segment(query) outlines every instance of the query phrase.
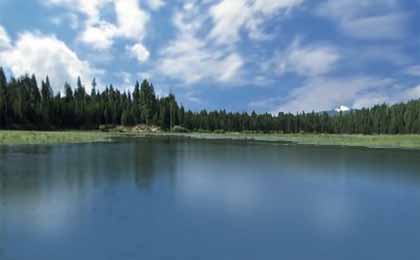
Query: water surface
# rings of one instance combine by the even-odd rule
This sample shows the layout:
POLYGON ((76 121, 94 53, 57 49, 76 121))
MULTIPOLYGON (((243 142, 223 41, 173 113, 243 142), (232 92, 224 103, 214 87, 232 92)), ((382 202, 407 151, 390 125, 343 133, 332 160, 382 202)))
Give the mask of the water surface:
POLYGON ((0 147, 0 259, 33 260, 116 259, 192 259, 219 260, 274 259, 371 260, 420 259, 420 153, 416 151, 383 150, 246 143, 222 141, 197 141, 173 139, 131 139, 114 143, 69 145, 0 147))

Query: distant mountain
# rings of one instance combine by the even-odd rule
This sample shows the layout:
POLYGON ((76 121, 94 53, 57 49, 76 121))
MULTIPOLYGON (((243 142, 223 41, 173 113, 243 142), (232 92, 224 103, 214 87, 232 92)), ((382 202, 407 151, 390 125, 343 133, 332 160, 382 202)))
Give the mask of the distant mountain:
POLYGON ((335 109, 335 112, 339 113, 342 112, 349 112, 351 109, 345 106, 342 105, 340 106, 339 107, 335 109))
POLYGON ((333 110, 329 111, 325 111, 328 115, 333 116, 340 114, 338 113, 342 113, 344 114, 349 112, 353 109, 350 109, 349 107, 342 105, 333 110))

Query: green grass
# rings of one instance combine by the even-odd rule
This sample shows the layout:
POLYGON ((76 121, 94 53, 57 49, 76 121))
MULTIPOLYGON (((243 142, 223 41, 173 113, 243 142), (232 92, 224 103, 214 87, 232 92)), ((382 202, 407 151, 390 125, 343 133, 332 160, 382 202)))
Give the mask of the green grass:
POLYGON ((79 143, 102 142, 109 141, 114 136, 108 133, 89 131, 56 131, 52 132, 34 131, 0 131, 0 145, 12 145, 35 144, 60 144, 79 143))
POLYGON ((54 132, 32 131, 0 131, 0 145, 40 144, 88 143, 112 141, 112 137, 119 137, 123 136, 128 137, 163 136, 178 136, 196 139, 217 140, 261 141, 262 142, 289 142, 297 144, 311 145, 346 146, 376 148, 420 149, 420 135, 342 135, 320 134, 253 134, 231 133, 218 134, 208 133, 165 133, 161 132, 148 134, 144 133, 130 133, 87 131, 60 131, 54 132))
POLYGON ((322 134, 253 134, 231 133, 219 134, 197 133, 192 133, 190 134, 166 134, 169 135, 182 136, 191 138, 202 139, 207 139, 246 140, 268 142, 289 142, 297 144, 312 145, 335 146, 348 146, 374 148, 389 148, 412 149, 420 149, 420 135, 344 135, 322 134))

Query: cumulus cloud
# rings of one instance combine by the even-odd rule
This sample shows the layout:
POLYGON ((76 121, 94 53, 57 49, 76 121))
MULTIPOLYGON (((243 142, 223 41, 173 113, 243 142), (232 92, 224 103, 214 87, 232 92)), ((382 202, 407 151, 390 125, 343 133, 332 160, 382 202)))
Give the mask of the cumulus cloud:
POLYGON ((131 47, 127 49, 130 53, 132 55, 141 63, 143 63, 147 61, 149 59, 150 55, 149 51, 141 44, 136 44, 131 47))
POLYGON ((146 12, 142 10, 137 0, 114 0, 115 8, 116 13, 117 17, 118 28, 117 35, 130 39, 138 40, 142 40, 145 34, 146 26, 149 21, 150 17, 146 12))
POLYGON ((337 22, 340 29, 345 33, 355 38, 366 39, 400 39, 405 33, 404 27, 407 17, 407 13, 401 12, 399 9, 399 1, 393 0, 380 0, 364 1, 342 0, 329 0, 322 4, 317 11, 319 15, 327 17, 337 22))
POLYGON ((5 29, 1 26, 0 27, 0 50, 7 48, 9 48, 11 45, 11 41, 9 36, 5 29))
POLYGON ((109 49, 113 44, 113 39, 117 30, 116 26, 104 21, 102 21, 92 25, 87 25, 85 29, 79 37, 79 41, 80 40, 85 43, 90 45, 94 49, 102 50, 109 49))
POLYGON ((281 53, 275 57, 275 62, 276 70, 281 74, 290 72, 305 76, 317 76, 326 74, 333 70, 337 62, 340 58, 339 52, 333 47, 325 45, 326 46, 301 46, 300 42, 296 39, 285 52, 281 53))
POLYGON ((241 30, 246 29, 252 38, 259 38, 260 35, 264 35, 258 29, 267 17, 284 10, 286 12, 293 8, 302 4, 304 0, 239 0, 233 1, 227 0, 223 0, 219 3, 214 5, 210 8, 210 13, 214 26, 210 33, 210 37, 221 44, 229 44, 234 43, 239 40, 241 30))
POLYGON ((62 91, 65 81, 75 85, 78 75, 85 82, 90 82, 95 71, 88 62, 82 60, 63 42, 59 40, 54 36, 48 36, 29 33, 23 33, 11 47, 3 51, 0 51, 0 60, 2 60, 2 64, 11 70, 15 76, 33 73, 42 78, 49 76, 55 91, 62 91))
MULTIPOLYGON (((110 48, 114 43, 115 39, 120 38, 128 39, 140 43, 144 38, 146 31, 146 27, 150 19, 149 14, 141 8, 138 0, 58 0, 47 0, 47 5, 55 5, 62 6, 70 10, 84 14, 86 17, 84 24, 84 29, 80 34, 78 38, 80 41, 98 50, 105 50, 110 48), (116 21, 115 23, 104 20, 101 14, 103 8, 108 5, 111 5, 114 9, 116 17, 116 21)), ((163 2, 154 0, 156 1, 152 1, 155 7, 162 4, 163 2)))
POLYGON ((97 49, 103 50, 110 48, 113 44, 115 39, 120 37, 141 42, 144 37, 147 23, 149 22, 149 15, 141 9, 137 1, 138 0, 113 0, 115 8, 117 23, 115 24, 99 19, 87 20, 85 30, 81 35, 79 39, 83 42, 88 44, 97 49))

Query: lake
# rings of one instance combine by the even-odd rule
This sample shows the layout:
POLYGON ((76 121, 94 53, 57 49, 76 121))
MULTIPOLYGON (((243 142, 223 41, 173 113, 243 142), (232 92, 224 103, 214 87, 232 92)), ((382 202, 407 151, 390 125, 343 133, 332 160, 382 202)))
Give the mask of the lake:
POLYGON ((318 259, 323 260, 420 259, 420 151, 375 150, 356 148, 324 147, 220 141, 195 141, 184 139, 155 138, 120 140, 114 143, 68 145, 0 147, 0 260, 65 260, 86 259, 93 260, 170 259, 239 260, 318 259))

